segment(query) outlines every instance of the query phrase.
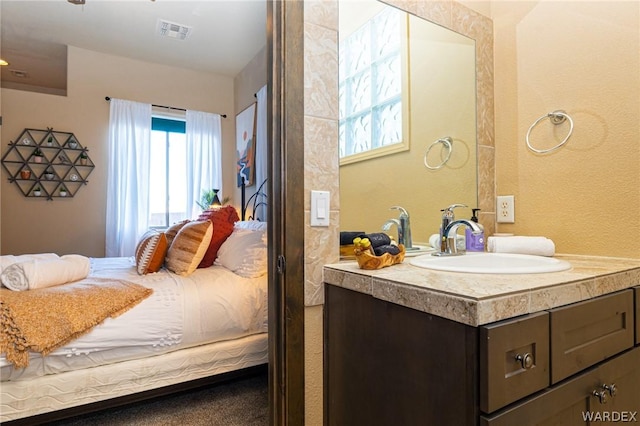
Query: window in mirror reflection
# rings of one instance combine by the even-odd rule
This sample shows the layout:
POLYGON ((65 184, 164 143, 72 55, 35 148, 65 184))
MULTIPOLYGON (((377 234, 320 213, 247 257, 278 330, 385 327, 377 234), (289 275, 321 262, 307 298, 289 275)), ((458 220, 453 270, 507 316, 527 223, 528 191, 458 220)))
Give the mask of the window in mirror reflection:
POLYGON ((408 116, 403 113, 403 94, 405 85, 407 68, 407 15, 393 8, 386 7, 340 40, 339 53, 339 142, 341 164, 408 149, 405 129, 408 116))

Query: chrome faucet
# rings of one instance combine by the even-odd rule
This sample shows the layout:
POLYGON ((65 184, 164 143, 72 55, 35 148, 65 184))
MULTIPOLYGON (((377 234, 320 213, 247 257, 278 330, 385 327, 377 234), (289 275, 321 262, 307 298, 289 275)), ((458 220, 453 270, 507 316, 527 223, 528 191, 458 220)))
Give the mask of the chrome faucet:
POLYGON ((458 250, 455 237, 458 227, 465 225, 471 228, 471 229, 474 234, 482 233, 483 231, 476 222, 465 219, 459 219, 451 222, 444 228, 443 232, 442 251, 433 253, 436 256, 446 256, 461 255, 465 253, 465 250, 458 250))
MULTIPOLYGON (((445 253, 447 250, 447 241, 444 237, 444 231, 450 223, 451 223, 455 220, 455 216, 454 209, 460 207, 468 207, 464 204, 453 204, 444 209, 441 209, 442 215, 442 220, 440 228, 441 235, 440 248, 440 252, 445 253)), ((455 240, 455 234, 454 237, 455 240)))
POLYGON ((399 219, 390 219, 382 225, 382 231, 388 231, 392 225, 396 225, 398 233, 398 244, 403 244, 406 250, 412 249, 412 239, 411 235, 410 218, 409 214, 405 208, 398 206, 391 206, 391 210, 395 209, 400 211, 399 219))

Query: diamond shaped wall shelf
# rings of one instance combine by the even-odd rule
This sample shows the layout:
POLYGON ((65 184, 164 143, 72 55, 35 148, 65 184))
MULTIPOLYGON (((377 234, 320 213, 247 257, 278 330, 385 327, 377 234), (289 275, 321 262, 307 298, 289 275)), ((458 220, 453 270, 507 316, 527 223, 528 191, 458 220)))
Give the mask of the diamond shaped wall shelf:
POLYGON ((51 127, 44 130, 27 128, 23 130, 17 140, 9 143, 9 149, 2 158, 2 166, 9 175, 9 181, 16 184, 25 197, 39 197, 50 200, 56 197, 73 197, 82 186, 87 184, 87 179, 95 166, 89 157, 87 148, 83 147, 73 133, 54 131, 51 127))

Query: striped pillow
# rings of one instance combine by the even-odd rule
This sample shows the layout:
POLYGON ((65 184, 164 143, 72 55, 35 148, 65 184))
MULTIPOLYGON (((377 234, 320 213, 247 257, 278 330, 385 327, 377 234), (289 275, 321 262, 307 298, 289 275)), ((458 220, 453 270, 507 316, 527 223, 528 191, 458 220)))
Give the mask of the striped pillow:
POLYGON ((169 270, 179 275, 186 276, 194 272, 204 256, 211 240, 213 231, 213 224, 208 220, 202 221, 191 221, 182 227, 173 240, 166 256, 166 265, 169 270))
POLYGON ((189 222, 189 220, 183 220, 172 225, 168 228, 164 232, 167 239, 168 246, 171 246, 173 240, 179 231, 183 226, 189 222))
POLYGON ((168 243, 164 234, 155 230, 148 230, 143 236, 137 244, 135 252, 136 267, 138 274, 143 275, 150 273, 157 272, 163 265, 168 248, 168 243))

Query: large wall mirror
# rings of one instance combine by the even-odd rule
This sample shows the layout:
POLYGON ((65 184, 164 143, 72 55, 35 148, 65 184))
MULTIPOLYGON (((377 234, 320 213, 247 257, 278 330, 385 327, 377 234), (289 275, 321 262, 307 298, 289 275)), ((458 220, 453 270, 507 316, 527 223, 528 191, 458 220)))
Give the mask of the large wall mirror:
MULTIPOLYGON (((396 205, 405 208, 411 216, 413 243, 426 243, 431 235, 438 232, 441 209, 455 203, 465 204, 470 208, 457 211, 458 218, 470 218, 471 208, 478 208, 478 176, 476 106, 476 44, 475 40, 426 20, 374 0, 339 0, 339 47, 341 55, 345 53, 344 46, 349 37, 378 16, 392 9, 395 15, 401 13, 407 27, 400 26, 402 37, 401 59, 397 68, 406 89, 402 91, 404 141, 408 149, 351 162, 340 162, 340 229, 346 231, 379 232, 386 221, 397 216, 398 212, 389 208, 396 205)), ((371 78, 371 92, 378 90, 375 78, 371 78)), ((346 91, 341 89, 341 104, 345 104, 346 91)), ((341 115, 341 137, 344 123, 341 115)), ((395 236, 395 229, 388 232, 395 236)))

